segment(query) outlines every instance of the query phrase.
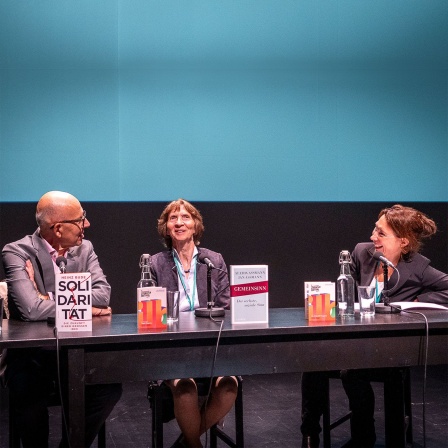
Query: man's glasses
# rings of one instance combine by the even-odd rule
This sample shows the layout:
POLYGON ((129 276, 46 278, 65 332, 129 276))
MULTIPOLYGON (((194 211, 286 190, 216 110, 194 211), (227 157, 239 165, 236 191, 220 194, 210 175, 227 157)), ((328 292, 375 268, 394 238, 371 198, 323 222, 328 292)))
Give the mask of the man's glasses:
POLYGON ((59 221, 56 223, 50 226, 50 229, 53 229, 56 224, 59 223, 69 223, 77 225, 79 224, 77 223, 81 223, 81 228, 79 229, 83 230, 84 228, 86 216, 86 212, 87 211, 83 210, 83 214, 81 218, 76 219, 72 220, 65 220, 59 221))

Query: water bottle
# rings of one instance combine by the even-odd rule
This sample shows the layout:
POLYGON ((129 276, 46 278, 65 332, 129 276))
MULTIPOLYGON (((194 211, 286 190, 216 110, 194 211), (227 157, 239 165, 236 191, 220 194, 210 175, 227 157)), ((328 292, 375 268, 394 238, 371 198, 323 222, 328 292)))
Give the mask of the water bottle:
POLYGON ((338 315, 341 317, 350 317, 354 316, 355 287, 355 283, 350 270, 351 255, 349 251, 344 250, 340 252, 339 260, 340 268, 340 274, 337 280, 337 303, 338 315))
POLYGON ((156 284, 153 278, 150 270, 151 262, 151 258, 149 254, 142 254, 139 265, 141 268, 141 277, 137 285, 137 318, 138 328, 150 328, 156 325, 156 321, 153 317, 153 311, 152 307, 153 303, 154 291, 156 284))
POLYGON ((141 295, 141 288, 144 288, 156 286, 156 283, 152 277, 150 269, 150 254, 142 254, 140 260, 139 266, 141 267, 141 277, 138 283, 137 288, 137 294, 139 298, 141 295))

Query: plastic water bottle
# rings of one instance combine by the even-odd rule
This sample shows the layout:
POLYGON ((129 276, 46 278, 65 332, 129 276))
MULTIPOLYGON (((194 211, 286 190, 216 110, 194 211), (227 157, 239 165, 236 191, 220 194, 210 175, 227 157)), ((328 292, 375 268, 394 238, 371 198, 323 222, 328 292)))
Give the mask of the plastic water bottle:
POLYGON ((340 270, 340 274, 337 280, 337 303, 338 315, 341 317, 354 317, 355 283, 350 270, 351 255, 349 251, 343 250, 340 254, 339 258, 340 270))

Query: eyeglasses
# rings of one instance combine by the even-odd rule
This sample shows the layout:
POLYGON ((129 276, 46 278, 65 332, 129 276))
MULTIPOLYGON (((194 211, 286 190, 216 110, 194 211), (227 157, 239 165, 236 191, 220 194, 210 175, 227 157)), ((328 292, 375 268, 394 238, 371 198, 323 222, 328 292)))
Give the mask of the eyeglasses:
POLYGON ((376 227, 374 227, 374 229, 372 231, 372 235, 374 235, 376 233, 379 238, 392 238, 396 236, 394 235, 387 235, 380 229, 376 227))
POLYGON ((192 219, 191 215, 187 214, 180 215, 174 214, 170 216, 169 215, 168 222, 174 223, 178 221, 179 219, 184 223, 192 219))
POLYGON ((72 220, 65 220, 59 221, 56 223, 50 226, 50 229, 53 229, 56 224, 61 223, 68 223, 78 225, 78 223, 81 223, 81 225, 80 229, 83 230, 85 225, 86 216, 86 212, 87 211, 83 210, 83 214, 81 218, 76 219, 72 220))

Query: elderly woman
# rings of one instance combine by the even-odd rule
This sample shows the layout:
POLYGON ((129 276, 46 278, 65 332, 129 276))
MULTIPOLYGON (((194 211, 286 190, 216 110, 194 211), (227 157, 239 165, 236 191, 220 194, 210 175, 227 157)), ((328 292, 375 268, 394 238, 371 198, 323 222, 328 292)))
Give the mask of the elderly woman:
MULTIPOLYGON (((434 221, 422 213, 412 208, 399 205, 395 205, 381 211, 370 238, 372 243, 358 243, 352 254, 351 272, 358 285, 376 285, 378 292, 384 288, 384 273, 381 264, 373 257, 374 251, 382 252, 386 258, 394 264, 400 273, 400 279, 394 269, 389 266, 388 296, 391 302, 406 301, 416 301, 448 304, 448 275, 430 266, 430 260, 419 253, 422 245, 422 240, 430 237, 436 233, 437 227, 434 221)), ((347 394, 351 411, 352 438, 346 447, 373 447, 376 440, 374 421, 374 395, 369 379, 369 370, 350 370, 341 375, 344 388, 347 394)), ((318 447, 320 429, 319 421, 323 411, 322 381, 326 381, 323 373, 316 372, 303 374, 302 379, 302 421, 303 447, 318 447)))
MULTIPOLYGON (((180 290, 179 312, 190 312, 199 307, 207 308, 207 267, 197 261, 199 256, 209 258, 216 268, 212 272, 212 296, 217 306, 229 308, 230 298, 228 286, 227 268, 221 254, 198 247, 204 230, 203 220, 199 210, 185 200, 179 199, 167 204, 158 221, 158 231, 168 249, 152 257, 152 274, 158 285, 171 290, 180 290)), ((219 377, 213 379, 209 399, 199 408, 198 385, 204 386, 208 379, 172 379, 164 382, 171 388, 174 401, 174 413, 183 435, 182 444, 189 447, 202 447, 200 436, 225 416, 233 406, 237 393, 237 382, 235 377, 219 377)))

